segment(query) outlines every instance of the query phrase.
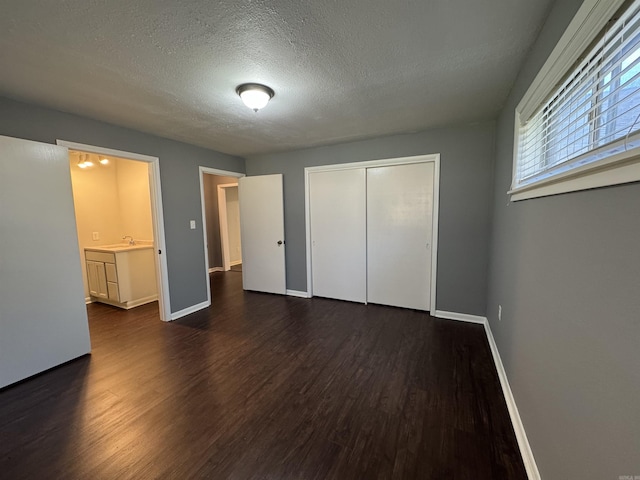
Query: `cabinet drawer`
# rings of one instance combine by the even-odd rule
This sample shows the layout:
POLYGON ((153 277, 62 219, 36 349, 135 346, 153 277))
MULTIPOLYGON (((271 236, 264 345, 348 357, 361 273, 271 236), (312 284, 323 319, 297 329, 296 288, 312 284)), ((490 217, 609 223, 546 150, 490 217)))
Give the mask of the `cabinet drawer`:
POLYGON ((105 268, 107 281, 110 282, 117 283, 118 279, 117 278, 116 265, 112 263, 105 263, 105 268))
POLYGON ((85 256, 86 260, 103 262, 108 263, 115 263, 115 253, 98 252, 90 250, 85 250, 85 256))
POLYGON ((120 301, 117 283, 112 282, 108 282, 107 284, 108 292, 108 299, 111 300, 116 301, 120 301))

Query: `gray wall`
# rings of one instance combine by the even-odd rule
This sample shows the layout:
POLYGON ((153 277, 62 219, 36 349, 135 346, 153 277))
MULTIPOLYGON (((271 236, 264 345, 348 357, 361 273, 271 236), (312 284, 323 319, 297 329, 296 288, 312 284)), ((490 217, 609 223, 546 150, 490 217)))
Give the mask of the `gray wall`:
POLYGON ((203 179, 207 228, 208 255, 209 265, 210 268, 217 267, 223 267, 223 263, 219 217, 218 198, 217 185, 233 183, 238 183, 238 178, 222 176, 210 174, 204 174, 203 179))
POLYGON ((171 309, 175 312, 205 301, 207 297, 198 165, 226 170, 244 172, 244 160, 236 157, 128 129, 49 109, 34 106, 0 97, 0 135, 9 136, 49 143, 53 143, 59 139, 159 157, 166 243, 171 309), (196 219, 197 230, 189 230, 189 222, 196 219))
POLYGON ((581 3, 577 0, 559 0, 522 70, 498 124, 488 315, 526 431, 543 479, 617 479, 622 475, 640 475, 640 183, 507 204, 512 165, 514 109, 581 3), (497 320, 497 304, 503 305, 502 322, 497 320))
POLYGON ((284 184, 286 255, 287 289, 306 291, 306 270, 304 192, 304 167, 436 153, 441 153, 440 212, 437 287, 437 309, 484 316, 486 309, 486 281, 488 262, 490 212, 495 125, 492 121, 473 125, 432 130, 414 134, 392 136, 325 147, 307 149, 284 153, 248 157, 246 161, 247 175, 282 173, 284 184))

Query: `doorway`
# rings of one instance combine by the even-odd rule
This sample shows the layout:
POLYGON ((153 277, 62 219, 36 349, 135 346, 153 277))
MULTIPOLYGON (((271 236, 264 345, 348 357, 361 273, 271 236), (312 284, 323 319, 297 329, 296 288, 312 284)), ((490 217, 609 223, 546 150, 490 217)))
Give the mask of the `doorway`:
POLYGON ((85 289, 85 299, 92 302, 96 301, 127 309, 158 300, 160 320, 167 321, 171 319, 166 268, 164 229, 161 200, 158 158, 58 140, 58 145, 68 147, 76 218, 85 289))
POLYGON ((238 186, 238 181, 244 174, 199 166, 200 180, 203 230, 209 303, 211 298, 211 276, 223 274, 230 271, 235 275, 242 272, 242 256, 238 186))
POLYGON ((238 189, 238 183, 221 184, 217 185, 219 229, 223 268, 225 272, 232 269, 235 271, 242 271, 242 257, 241 240, 240 217, 238 189))

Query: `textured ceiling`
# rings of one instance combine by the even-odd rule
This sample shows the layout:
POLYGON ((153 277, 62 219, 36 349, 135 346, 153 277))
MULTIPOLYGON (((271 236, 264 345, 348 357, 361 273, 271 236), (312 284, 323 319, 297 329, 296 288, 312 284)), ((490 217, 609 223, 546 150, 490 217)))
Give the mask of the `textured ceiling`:
POLYGON ((501 108, 518 70, 547 13, 552 0, 179 0, 3 0, 0 18, 0 94, 237 155, 273 152, 395 133, 402 133, 493 117, 501 108), (256 114, 244 106, 235 93, 236 85, 254 81, 271 86, 277 94, 267 107, 256 114))

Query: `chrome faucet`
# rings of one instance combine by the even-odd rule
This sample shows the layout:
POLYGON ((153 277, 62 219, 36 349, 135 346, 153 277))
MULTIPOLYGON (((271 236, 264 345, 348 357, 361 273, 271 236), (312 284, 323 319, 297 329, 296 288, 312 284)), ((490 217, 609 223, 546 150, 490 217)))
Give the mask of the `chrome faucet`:
POLYGON ((125 239, 129 238, 129 242, 128 242, 130 246, 136 245, 135 244, 135 242, 132 236, 128 235, 125 236, 121 238, 124 240, 127 240, 125 239))

